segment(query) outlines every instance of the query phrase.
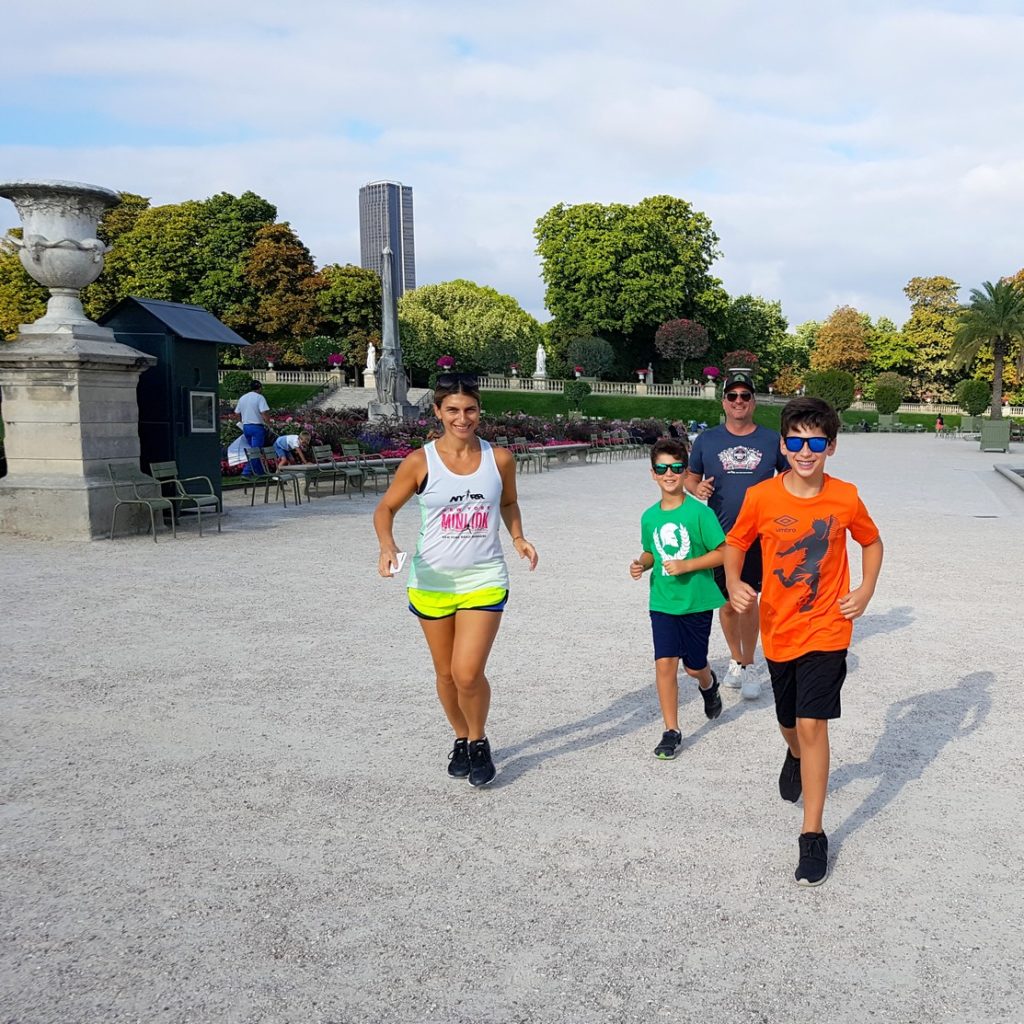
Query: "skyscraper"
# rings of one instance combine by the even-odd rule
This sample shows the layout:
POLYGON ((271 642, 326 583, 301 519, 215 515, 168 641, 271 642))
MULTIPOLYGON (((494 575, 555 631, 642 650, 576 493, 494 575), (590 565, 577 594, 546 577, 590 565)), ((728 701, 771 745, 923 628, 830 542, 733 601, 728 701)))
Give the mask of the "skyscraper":
POLYGON ((359 192, 361 266, 380 273, 382 268, 382 251, 388 246, 393 254, 393 287, 396 298, 416 287, 412 188, 397 182, 379 181, 365 184, 359 192))

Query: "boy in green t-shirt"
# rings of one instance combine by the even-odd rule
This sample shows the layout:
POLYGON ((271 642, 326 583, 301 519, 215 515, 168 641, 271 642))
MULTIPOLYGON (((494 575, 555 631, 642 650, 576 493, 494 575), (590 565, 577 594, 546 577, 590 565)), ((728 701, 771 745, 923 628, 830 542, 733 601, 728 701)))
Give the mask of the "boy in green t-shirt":
POLYGON ((687 464, 686 449, 677 440, 665 438, 656 442, 651 449, 652 477, 661 492, 661 499, 644 512, 641 519, 642 554, 629 565, 631 577, 639 580, 645 571, 652 569, 650 592, 650 615, 653 635, 657 690, 666 729, 653 754, 661 760, 675 759, 682 742, 678 721, 678 668, 681 659, 686 673, 698 682, 708 720, 720 716, 722 705, 717 677, 708 664, 707 655, 713 612, 726 603, 715 581, 712 569, 723 564, 726 538, 715 514, 702 503, 687 495, 683 482, 687 464))

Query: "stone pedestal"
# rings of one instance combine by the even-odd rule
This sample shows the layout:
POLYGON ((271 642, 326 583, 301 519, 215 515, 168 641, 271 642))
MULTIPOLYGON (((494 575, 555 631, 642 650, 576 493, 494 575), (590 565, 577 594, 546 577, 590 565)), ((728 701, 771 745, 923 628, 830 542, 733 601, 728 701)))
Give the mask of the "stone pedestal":
POLYGON ((420 411, 418 407, 407 402, 379 402, 373 401, 368 404, 368 420, 383 419, 395 419, 409 423, 414 422, 420 418, 420 411))
POLYGON ((706 382, 703 387, 703 398, 713 400, 717 398, 716 389, 716 385, 712 382, 706 382))
POLYGON ((646 396, 648 393, 648 386, 646 382, 638 382, 636 388, 636 394, 639 396, 646 396))
MULTIPOLYGON (((0 482, 0 531, 42 539, 85 540, 108 534, 115 500, 106 465, 111 462, 126 463, 138 470, 140 451, 136 389, 140 373, 157 362, 154 358, 115 341, 111 330, 89 323, 70 326, 44 334, 23 328, 18 341, 0 345, 0 386, 3 396, 8 476, 0 482)), ((122 509, 118 515, 119 530, 131 528, 134 510, 122 509)))
POLYGON ((509 378, 509 385, 510 389, 520 389, 521 386, 519 376, 513 376, 509 378))
POLYGON ((363 388, 375 390, 376 388, 376 375, 374 370, 368 368, 364 370, 363 377, 363 388))

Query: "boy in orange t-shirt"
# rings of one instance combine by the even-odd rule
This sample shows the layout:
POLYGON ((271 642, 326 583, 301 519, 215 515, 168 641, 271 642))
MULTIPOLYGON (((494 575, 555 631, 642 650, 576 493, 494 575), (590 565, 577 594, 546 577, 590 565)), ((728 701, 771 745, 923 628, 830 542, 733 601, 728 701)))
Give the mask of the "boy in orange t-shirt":
POLYGON ((853 485, 826 475, 826 458, 835 452, 840 419, 831 405, 818 398, 796 398, 784 407, 781 419, 781 445, 791 469, 748 490, 734 528, 728 533, 724 567, 731 604, 741 614, 757 598, 753 590, 739 578, 747 548, 760 537, 764 568, 760 613, 762 642, 771 677, 779 726, 788 748, 778 784, 782 798, 795 802, 803 793, 804 811, 796 879, 802 885, 820 885, 827 877, 827 838, 821 826, 829 771, 828 720, 841 717, 840 693, 846 674, 846 654, 852 635, 852 621, 862 615, 873 595, 882 563, 883 548, 879 533, 853 485), (862 584, 851 591, 846 545, 847 531, 862 547, 862 584))

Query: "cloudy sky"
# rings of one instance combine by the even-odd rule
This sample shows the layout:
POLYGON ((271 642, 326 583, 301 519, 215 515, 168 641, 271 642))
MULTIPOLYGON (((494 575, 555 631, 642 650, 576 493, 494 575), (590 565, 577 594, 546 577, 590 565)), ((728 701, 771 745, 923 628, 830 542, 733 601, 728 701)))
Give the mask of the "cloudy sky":
MULTIPOLYGON (((901 288, 912 275, 948 274, 968 288, 1024 267, 1024 2, 828 2, 519 0, 493 5, 473 0, 146 0, 5 4, 0 75, 0 181, 42 177, 85 181, 150 196, 155 204, 252 189, 274 203, 321 262, 359 262, 357 191, 367 181, 388 177, 414 186, 418 283, 466 277, 510 293, 542 320, 547 318, 532 231, 536 219, 556 202, 634 202, 658 192, 683 197, 710 215, 724 254, 716 269, 731 294, 749 292, 780 300, 791 323, 823 318, 842 302, 902 322, 909 311, 901 288)), ((13 206, 0 199, 0 231, 18 223, 13 206)))

